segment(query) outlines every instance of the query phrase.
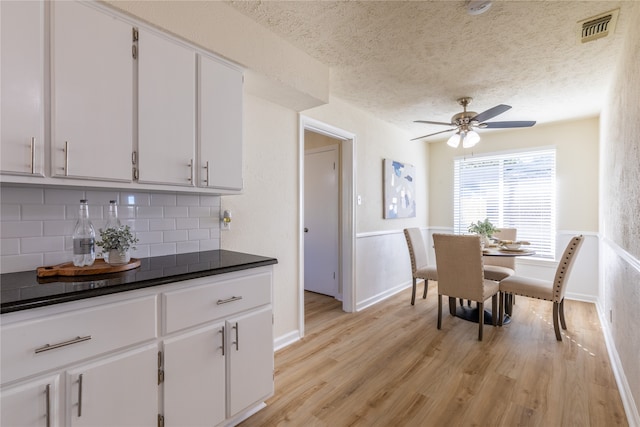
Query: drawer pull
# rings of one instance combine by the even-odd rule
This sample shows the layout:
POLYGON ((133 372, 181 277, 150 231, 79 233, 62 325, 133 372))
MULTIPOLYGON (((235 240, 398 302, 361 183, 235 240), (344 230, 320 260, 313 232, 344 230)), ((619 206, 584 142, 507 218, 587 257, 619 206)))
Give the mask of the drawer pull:
POLYGON ((73 344, 81 342, 90 340, 92 338, 90 335, 82 337, 79 336, 75 338, 64 342, 53 344, 47 344, 35 350, 36 354, 47 351, 55 349, 73 344))
POLYGON ((240 300, 244 297, 240 296, 232 296, 232 297, 227 299, 221 300, 217 300, 217 305, 220 305, 228 303, 235 301, 240 300))

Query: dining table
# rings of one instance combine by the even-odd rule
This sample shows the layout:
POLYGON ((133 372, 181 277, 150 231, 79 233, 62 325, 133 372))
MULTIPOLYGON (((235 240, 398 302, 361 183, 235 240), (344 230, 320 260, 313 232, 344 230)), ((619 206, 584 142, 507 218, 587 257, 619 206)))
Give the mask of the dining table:
MULTIPOLYGON (((455 298, 450 298, 449 301, 451 314, 463 319, 476 323, 479 321, 480 315, 478 307, 472 307, 469 300, 466 305, 465 305, 462 299, 459 306, 455 304, 455 298), (455 311, 451 309, 455 306, 455 311)), ((523 249, 510 249, 502 248, 497 245, 493 246, 489 246, 483 247, 482 252, 483 256, 498 257, 513 257, 532 256, 536 254, 534 250, 522 248, 523 249)), ((483 317, 484 324, 493 325, 493 314, 489 308, 484 308, 483 317)), ((503 325, 510 323, 511 319, 508 314, 504 314, 503 319, 503 325)))

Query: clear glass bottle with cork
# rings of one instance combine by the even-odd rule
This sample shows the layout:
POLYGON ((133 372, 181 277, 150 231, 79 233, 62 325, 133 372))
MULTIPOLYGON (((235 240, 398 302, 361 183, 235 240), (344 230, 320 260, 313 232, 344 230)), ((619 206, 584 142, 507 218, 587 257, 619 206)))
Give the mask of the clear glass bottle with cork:
POLYGON ((86 199, 80 200, 79 216, 74 228, 73 237, 73 264, 78 267, 91 266, 95 260, 95 230, 89 218, 88 204, 86 199))

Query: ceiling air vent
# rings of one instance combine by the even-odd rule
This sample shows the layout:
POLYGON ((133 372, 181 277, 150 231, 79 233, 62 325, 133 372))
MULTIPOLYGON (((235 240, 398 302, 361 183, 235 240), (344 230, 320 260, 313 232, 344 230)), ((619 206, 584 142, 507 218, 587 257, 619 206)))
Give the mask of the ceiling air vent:
POLYGON ((579 38, 582 44, 605 37, 614 32, 619 10, 617 9, 578 22, 579 28, 579 38))

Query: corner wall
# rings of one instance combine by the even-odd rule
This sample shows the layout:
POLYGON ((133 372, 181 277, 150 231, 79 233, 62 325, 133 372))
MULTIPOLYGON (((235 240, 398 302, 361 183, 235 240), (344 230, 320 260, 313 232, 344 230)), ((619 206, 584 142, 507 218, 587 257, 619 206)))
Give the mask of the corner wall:
POLYGON ((640 426, 640 357, 640 274, 640 119, 640 72, 638 66, 640 62, 640 3, 633 7, 633 18, 630 23, 623 50, 601 118, 600 180, 601 189, 600 204, 601 257, 600 300, 598 305, 614 369, 630 426, 640 426))

